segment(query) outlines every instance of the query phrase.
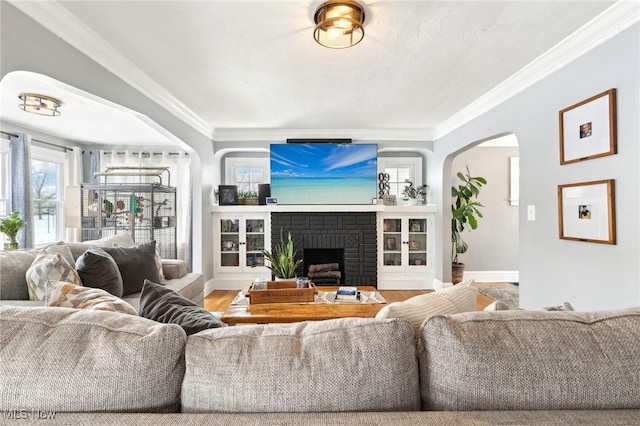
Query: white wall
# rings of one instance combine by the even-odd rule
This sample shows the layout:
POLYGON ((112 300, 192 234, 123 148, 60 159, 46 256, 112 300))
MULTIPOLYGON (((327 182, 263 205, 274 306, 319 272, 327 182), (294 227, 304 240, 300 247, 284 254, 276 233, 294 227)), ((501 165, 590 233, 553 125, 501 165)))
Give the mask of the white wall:
POLYGON ((204 272, 206 277, 211 277, 213 269, 213 254, 210 242, 213 231, 209 202, 208 202, 213 172, 213 151, 211 139, 193 129, 120 79, 19 11, 9 3, 2 1, 0 5, 0 77, 17 70, 29 71, 43 74, 146 115, 192 148, 192 173, 194 181, 193 201, 194 209, 194 241, 193 248, 194 270, 204 272))
MULTIPOLYGON (((638 119, 640 111, 640 25, 635 25, 485 114, 434 142, 435 172, 450 177, 452 157, 473 142, 507 132, 513 132, 518 139, 520 150, 520 200, 519 213, 520 245, 519 256, 521 305, 530 308, 570 301, 578 310, 612 309, 640 305, 640 239, 639 200, 640 174, 638 164, 640 156, 638 119), (561 166, 559 160, 558 111, 610 88, 617 88, 618 155, 561 166), (609 178, 615 179, 616 197, 617 245, 608 245, 562 240, 558 238, 557 190, 559 184, 590 181, 609 178), (537 218, 532 222, 526 220, 526 205, 536 205, 537 218)), ((443 226, 437 242, 448 249, 448 230, 443 226)), ((442 205, 450 205, 450 197, 445 191, 434 195, 442 205)), ((449 276, 447 270, 436 271, 437 278, 449 276)), ((436 223, 442 225, 445 219, 439 214, 436 223)))
MULTIPOLYGON (((483 216, 479 222, 477 229, 463 234, 463 239, 469 246, 467 253, 460 255, 460 259, 465 265, 465 273, 476 272, 518 271, 519 232, 518 213, 518 206, 511 206, 509 202, 510 179, 510 157, 519 155, 519 147, 492 147, 476 146, 456 156, 453 162, 453 171, 449 186, 459 184, 459 179, 455 176, 457 172, 464 172, 467 165, 472 175, 484 177, 488 183, 481 190, 479 200, 485 207, 481 209, 483 216)), ((499 278, 500 274, 492 274, 499 278)), ((477 276, 484 274, 473 274, 477 276)))

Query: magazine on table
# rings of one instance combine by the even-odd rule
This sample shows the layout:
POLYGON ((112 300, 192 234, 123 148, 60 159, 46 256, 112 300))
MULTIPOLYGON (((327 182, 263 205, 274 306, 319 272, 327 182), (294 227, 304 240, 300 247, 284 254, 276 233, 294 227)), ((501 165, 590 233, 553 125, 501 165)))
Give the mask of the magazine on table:
POLYGON ((336 292, 336 296, 335 301, 339 303, 360 303, 360 293, 356 287, 339 287, 336 292))

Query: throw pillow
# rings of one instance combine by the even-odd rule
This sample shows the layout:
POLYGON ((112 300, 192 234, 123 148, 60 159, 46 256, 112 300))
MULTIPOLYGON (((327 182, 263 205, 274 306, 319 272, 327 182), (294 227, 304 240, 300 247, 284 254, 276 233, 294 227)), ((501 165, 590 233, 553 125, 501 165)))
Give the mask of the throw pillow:
MULTIPOLYGON (((156 266, 158 270, 159 277, 159 281, 164 281, 165 279, 163 268, 162 260, 161 260, 159 244, 156 240, 155 262, 156 266)), ((128 245, 121 245, 117 243, 113 243, 113 247, 132 247, 136 244, 128 245)))
POLYGON ((66 243, 61 241, 57 243, 48 245, 43 248, 40 252, 41 253, 55 254, 58 253, 62 255, 67 262, 71 265, 75 265, 75 260, 70 248, 66 243))
POLYGON ((151 241, 131 248, 119 247, 104 247, 103 249, 112 256, 118 266, 123 282, 123 296, 139 292, 142 288, 145 279, 156 282, 160 281, 160 279, 155 261, 155 241, 151 241))
POLYGON ((52 280, 57 280, 70 282, 81 285, 81 280, 78 274, 72 265, 70 265, 60 253, 53 254, 44 252, 39 254, 35 259, 27 271, 25 276, 28 287, 30 300, 41 301, 45 300, 45 295, 47 281, 52 280))
POLYGON ((429 317, 434 315, 451 314, 473 311, 476 309, 477 291, 477 287, 473 286, 453 286, 430 293, 413 297, 403 302, 394 302, 382 308, 375 317, 379 319, 386 318, 404 318, 410 321, 418 333, 423 322, 429 317))
POLYGON ((101 238, 102 239, 94 240, 84 241, 85 244, 89 244, 100 247, 114 247, 118 246, 123 247, 132 247, 136 245, 130 233, 123 232, 118 234, 101 238))
POLYGON ((102 289, 117 297, 122 297, 123 293, 123 281, 118 266, 113 258, 109 254, 99 247, 90 247, 76 260, 76 269, 82 281, 83 286, 102 289))
POLYGON ((554 306, 543 307, 542 309, 548 311, 574 311, 574 309, 572 305, 568 302, 564 302, 562 305, 554 306))
POLYGON ((180 325, 185 331, 187 335, 194 334, 206 329, 222 327, 227 326, 220 319, 191 301, 170 289, 146 279, 141 292, 140 299, 139 310, 142 317, 163 323, 171 323, 180 325))
POLYGON ((47 306, 110 311, 115 312, 119 312, 137 316, 138 314, 133 307, 123 300, 101 289, 80 286, 72 283, 59 281, 50 281, 47 287, 47 306))

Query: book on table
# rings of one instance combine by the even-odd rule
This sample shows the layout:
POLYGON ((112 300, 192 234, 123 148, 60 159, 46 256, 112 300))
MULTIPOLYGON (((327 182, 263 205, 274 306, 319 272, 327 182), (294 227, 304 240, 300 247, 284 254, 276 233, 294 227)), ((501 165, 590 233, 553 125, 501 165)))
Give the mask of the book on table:
POLYGON ((339 287, 336 292, 336 296, 335 301, 342 303, 360 303, 360 294, 356 287, 339 287))

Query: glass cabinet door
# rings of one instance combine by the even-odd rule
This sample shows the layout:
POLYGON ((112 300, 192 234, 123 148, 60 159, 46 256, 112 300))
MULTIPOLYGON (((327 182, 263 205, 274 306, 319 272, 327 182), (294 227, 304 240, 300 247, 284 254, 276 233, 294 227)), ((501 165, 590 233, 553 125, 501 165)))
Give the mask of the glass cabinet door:
POLYGON ((401 219, 395 219, 385 218, 383 221, 383 262, 385 266, 400 266, 402 263, 402 256, 401 252, 402 246, 402 232, 401 219))
POLYGON ((239 234, 240 228, 238 219, 220 219, 220 246, 221 266, 238 266, 240 261, 239 244, 240 246, 240 236, 239 234))
POLYGON ((245 226, 246 246, 246 266, 250 267, 257 266, 264 266, 264 258, 263 251, 265 247, 265 238, 264 234, 265 230, 265 224, 263 219, 248 219, 245 226))
POLYGON ((408 222, 408 243, 407 241, 409 255, 408 262, 408 267, 417 266, 423 266, 427 265, 427 219, 409 219, 408 222))

